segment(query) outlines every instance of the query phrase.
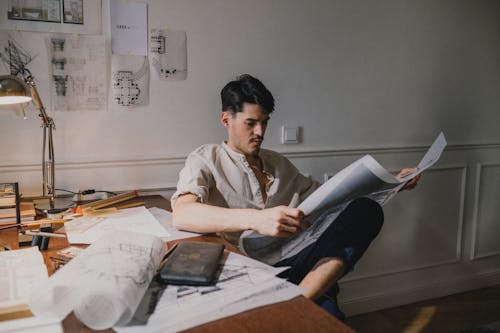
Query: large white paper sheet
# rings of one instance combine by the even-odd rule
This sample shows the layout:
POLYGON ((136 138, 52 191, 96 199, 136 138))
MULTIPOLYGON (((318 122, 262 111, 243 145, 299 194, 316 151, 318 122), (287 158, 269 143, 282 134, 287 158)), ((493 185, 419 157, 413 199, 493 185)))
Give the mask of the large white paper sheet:
POLYGON ((84 324, 93 329, 105 329, 115 325, 123 325, 131 319, 151 281, 165 253, 164 243, 158 238, 150 235, 133 232, 121 231, 114 231, 105 235, 52 275, 45 285, 31 294, 30 307, 35 315, 56 317, 62 320, 72 311, 84 324))
POLYGON ((147 24, 147 3, 117 0, 110 0, 110 7, 111 39, 111 45, 113 54, 126 55, 132 55, 147 56, 147 43, 148 39, 147 24))
POLYGON ((109 231, 125 231, 138 232, 152 235, 163 238, 167 238, 169 234, 166 229, 161 226, 156 218, 144 207, 133 207, 135 208, 124 209, 112 214, 101 216, 97 216, 81 217, 65 223, 65 228, 69 244, 91 244, 109 231))

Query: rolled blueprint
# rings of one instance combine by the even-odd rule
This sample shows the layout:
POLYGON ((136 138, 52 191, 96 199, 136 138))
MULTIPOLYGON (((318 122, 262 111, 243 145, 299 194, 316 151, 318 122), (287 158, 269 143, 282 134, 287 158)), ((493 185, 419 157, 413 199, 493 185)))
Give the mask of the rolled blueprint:
POLYGON ((50 277, 46 285, 35 292, 30 299, 30 308, 35 315, 50 315, 63 320, 72 310, 80 321, 94 330, 105 329, 115 326, 125 325, 133 316, 152 279, 155 274, 165 252, 164 242, 160 238, 150 235, 125 231, 114 231, 107 234, 95 242, 75 258, 50 277))

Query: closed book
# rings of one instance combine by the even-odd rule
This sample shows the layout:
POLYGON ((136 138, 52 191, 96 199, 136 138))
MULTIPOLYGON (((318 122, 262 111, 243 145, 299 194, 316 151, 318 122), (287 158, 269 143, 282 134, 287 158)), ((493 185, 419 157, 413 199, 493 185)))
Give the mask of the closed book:
POLYGON ((221 259, 224 249, 224 244, 193 242, 182 242, 177 245, 166 261, 160 272, 160 276, 163 281, 169 284, 184 285, 210 285, 215 283, 217 273, 219 269, 221 259))

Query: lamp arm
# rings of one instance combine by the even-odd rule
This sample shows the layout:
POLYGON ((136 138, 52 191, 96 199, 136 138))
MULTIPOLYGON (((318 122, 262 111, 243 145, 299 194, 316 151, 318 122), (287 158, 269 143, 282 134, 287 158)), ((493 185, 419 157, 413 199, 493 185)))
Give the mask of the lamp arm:
POLYGON ((33 102, 37 108, 38 108, 40 113, 39 115, 42 119, 43 126, 46 128, 50 128, 55 129, 55 124, 53 120, 50 116, 47 115, 45 108, 42 102, 36 87, 36 84, 34 80, 33 76, 29 75, 29 76, 25 78, 25 83, 29 86, 33 100, 33 102))
POLYGON ((28 71, 28 75, 24 79, 27 86, 29 86, 34 104, 39 110, 39 116, 42 120, 43 136, 42 168, 43 184, 43 196, 48 195, 50 200, 50 207, 53 208, 55 203, 55 164, 53 140, 53 135, 52 130, 55 130, 55 124, 52 118, 47 114, 38 92, 36 86, 33 76, 28 71))

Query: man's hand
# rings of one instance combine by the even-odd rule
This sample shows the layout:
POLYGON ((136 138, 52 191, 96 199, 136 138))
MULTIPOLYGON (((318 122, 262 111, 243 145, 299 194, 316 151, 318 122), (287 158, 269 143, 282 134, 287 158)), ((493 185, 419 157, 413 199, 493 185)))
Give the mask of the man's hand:
MULTIPOLYGON (((420 178, 421 174, 419 174, 407 182, 405 184, 399 191, 408 190, 410 190, 414 188, 417 184, 420 178)), ((403 177, 416 171, 416 168, 405 168, 401 170, 397 176, 399 178, 403 177)))
POLYGON ((310 225, 307 221, 303 220, 303 212, 296 208, 291 208, 287 206, 278 206, 276 207, 260 210, 256 215, 257 219, 253 223, 252 229, 263 235, 278 237, 289 237, 300 232, 304 229, 310 226, 310 225))

